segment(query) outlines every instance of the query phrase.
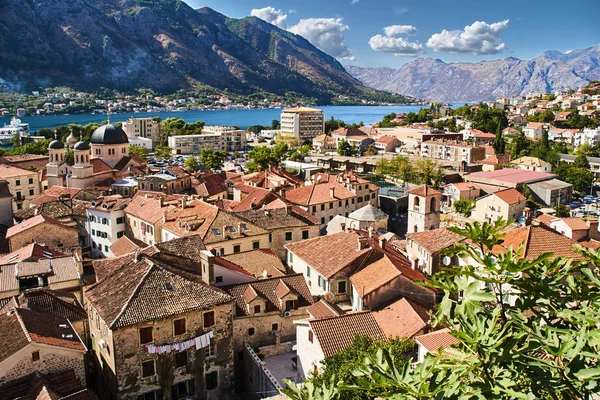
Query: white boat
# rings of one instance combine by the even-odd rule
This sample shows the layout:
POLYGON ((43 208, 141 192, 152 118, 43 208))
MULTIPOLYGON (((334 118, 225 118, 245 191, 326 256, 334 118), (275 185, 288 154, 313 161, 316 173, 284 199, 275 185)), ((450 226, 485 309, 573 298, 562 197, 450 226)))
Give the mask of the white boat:
POLYGON ((12 117, 9 124, 4 124, 4 127, 0 127, 0 145, 10 145, 12 137, 16 134, 23 135, 29 135, 29 124, 20 122, 22 121, 16 117, 12 117))

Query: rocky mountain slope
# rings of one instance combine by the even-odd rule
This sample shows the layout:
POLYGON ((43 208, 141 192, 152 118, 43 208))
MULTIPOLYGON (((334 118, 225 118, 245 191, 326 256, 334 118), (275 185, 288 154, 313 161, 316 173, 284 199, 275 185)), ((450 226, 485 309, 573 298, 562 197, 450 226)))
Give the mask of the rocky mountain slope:
POLYGON ((593 80, 600 80, 600 45, 586 49, 575 50, 566 54, 556 51, 548 51, 531 60, 521 60, 511 57, 504 59, 471 63, 446 63, 438 59, 424 58, 415 59, 399 69, 346 67, 347 71, 366 85, 378 89, 406 94, 435 101, 474 101, 494 99, 500 97, 533 92, 545 92, 559 88, 577 88, 593 80))
POLYGON ((222 89, 244 92, 260 90, 278 94, 289 92, 325 99, 337 94, 354 95, 370 91, 345 71, 338 61, 319 50, 302 37, 287 32, 254 17, 238 20, 229 18, 209 8, 194 10, 181 0, 3 0, 0 4, 0 47, 3 51, 0 66, 0 80, 20 87, 24 90, 51 85, 62 85, 91 90, 103 87, 126 90, 144 87, 164 91, 191 88, 200 84, 222 89))

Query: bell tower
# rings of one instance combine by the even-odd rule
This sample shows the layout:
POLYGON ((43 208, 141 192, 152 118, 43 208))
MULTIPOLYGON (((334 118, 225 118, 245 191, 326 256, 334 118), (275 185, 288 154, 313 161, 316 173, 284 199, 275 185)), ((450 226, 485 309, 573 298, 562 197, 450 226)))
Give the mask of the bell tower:
POLYGON ((440 227, 441 203, 442 193, 435 189, 426 185, 422 185, 408 191, 409 198, 408 211, 408 222, 407 233, 422 232, 436 229, 440 227))

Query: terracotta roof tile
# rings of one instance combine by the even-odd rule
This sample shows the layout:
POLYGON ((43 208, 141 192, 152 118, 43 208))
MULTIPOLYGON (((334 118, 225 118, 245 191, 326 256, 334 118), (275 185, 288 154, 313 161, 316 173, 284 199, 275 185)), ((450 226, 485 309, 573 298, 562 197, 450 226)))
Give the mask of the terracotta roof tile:
POLYGON ((299 207, 290 205, 282 208, 271 208, 245 211, 239 213, 240 216, 266 230, 270 230, 298 227, 305 227, 319 225, 319 221, 307 212, 299 207))
POLYGON ((66 255, 55 249, 40 245, 36 243, 33 243, 29 245, 21 248, 11 253, 0 256, 0 265, 14 264, 23 261, 34 261, 43 258, 49 258, 64 257, 66 255))
POLYGON ((118 328, 135 324, 146 321, 158 320, 194 310, 206 309, 216 305, 228 303, 232 300, 230 296, 218 289, 204 284, 200 279, 156 260, 145 256, 139 261, 134 260, 120 268, 86 291, 86 297, 110 328, 118 328))
POLYGON ((386 336, 379 326, 374 316, 371 312, 360 312, 342 315, 337 317, 309 320, 310 326, 314 333, 325 356, 326 357, 331 356, 341 351, 350 346, 357 335, 365 336, 381 340, 385 340, 386 336))
POLYGON ((444 227, 429 231, 413 233, 408 233, 406 236, 408 241, 414 241, 427 250, 430 254, 434 254, 455 244, 465 239, 463 236, 453 232, 444 227))
POLYGON ((422 185, 408 191, 409 194, 411 194, 419 196, 424 196, 441 195, 441 192, 427 185, 422 185))
POLYGON ((566 218, 562 218, 562 221, 574 231, 579 230, 588 230, 590 229, 586 222, 586 221, 579 217, 564 217, 566 218))
POLYGON ((49 284, 73 282, 79 285, 80 276, 79 271, 79 267, 75 258, 70 256, 49 259, 43 258, 34 262, 24 261, 15 264, 0 266, 0 293, 19 290, 18 277, 42 275, 47 276, 49 284))
POLYGON ((6 237, 9 238, 13 236, 17 235, 41 224, 47 223, 60 226, 66 229, 77 229, 66 225, 62 223, 56 219, 51 217, 41 215, 37 215, 9 228, 6 237))
POLYGON ((429 351, 433 353, 437 352, 440 349, 444 349, 449 348, 459 342, 455 337, 451 335, 449 329, 445 328, 440 330, 419 336, 414 339, 429 351))
POLYGON ((0 309, 0 312, 5 313, 9 311, 9 308, 25 308, 43 314, 53 315, 53 316, 65 318, 72 322, 79 321, 87 319, 87 314, 73 293, 56 291, 44 288, 28 289, 17 296, 12 297, 10 302, 0 309))
POLYGON ((527 200, 524 196, 514 188, 510 188, 496 192, 492 193, 494 195, 508 204, 513 204, 522 202, 527 200))
POLYGON ((340 232, 332 235, 322 236, 311 239, 285 245, 285 248, 304 261, 326 278, 331 278, 332 276, 350 266, 362 257, 366 256, 372 249, 366 248, 359 249, 359 234, 352 232, 340 232))
POLYGON ((236 315, 247 315, 246 301, 244 299, 247 290, 250 285, 258 296, 260 296, 267 300, 266 308, 266 312, 285 310, 285 304, 282 304, 275 291, 282 280, 298 297, 297 307, 305 307, 313 304, 313 298, 302 274, 296 274, 264 279, 224 287, 222 288, 235 298, 237 306, 236 315))
POLYGON ((328 303, 325 299, 321 299, 306 309, 306 310, 312 318, 317 319, 334 317, 343 315, 345 312, 334 303, 328 303))
POLYGON ((406 298, 403 298, 378 311, 374 315, 376 320, 381 328, 388 337, 399 338, 407 337, 411 338, 416 334, 429 326, 430 317, 428 308, 406 298))
POLYGON ((109 247, 114 256, 117 257, 133 252, 141 248, 147 247, 148 245, 142 241, 134 238, 130 238, 126 236, 123 236, 120 238, 109 247))
POLYGON ((239 267, 245 272, 257 278, 266 277, 282 276, 286 273, 286 269, 278 256, 273 251, 265 249, 257 249, 251 251, 236 253, 230 255, 220 256, 215 258, 215 264, 219 264, 228 268, 235 266, 239 267))
POLYGON ((531 260, 545 253, 550 252, 557 256, 563 256, 577 260, 581 260, 582 256, 575 252, 573 247, 576 242, 544 226, 536 226, 530 225, 525 227, 509 230, 505 232, 504 242, 500 245, 496 246, 492 249, 492 253, 497 254, 504 252, 510 247, 517 252, 522 243, 524 246, 524 252, 519 255, 519 258, 524 258, 531 260))
POLYGON ((0 388, 0 398, 5 399, 32 400, 97 400, 98 398, 90 391, 84 389, 80 381, 75 374, 74 369, 70 369, 50 374, 43 374, 37 371, 31 374, 16 380, 7 383, 0 388), (47 397, 51 395, 54 397, 47 397))
POLYGON ((401 275, 400 271, 394 266, 390 259, 383 255, 381 258, 368 264, 362 269, 351 276, 350 280, 361 296, 365 296, 387 284, 401 275))
POLYGON ((30 171, 25 169, 19 168, 4 164, 6 165, 0 165, 0 178, 11 178, 21 176, 37 176, 38 172, 30 171))

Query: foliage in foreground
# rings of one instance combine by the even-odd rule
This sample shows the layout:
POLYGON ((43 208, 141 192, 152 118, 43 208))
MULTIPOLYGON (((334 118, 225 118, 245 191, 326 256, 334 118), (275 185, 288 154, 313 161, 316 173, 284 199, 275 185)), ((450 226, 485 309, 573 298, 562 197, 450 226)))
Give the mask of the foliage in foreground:
POLYGON ((577 248, 581 259, 554 258, 550 252, 529 260, 519 257, 523 249, 510 249, 494 257, 489 250, 503 242, 502 230, 508 225, 502 220, 494 226, 484 223, 467 224, 464 229, 450 228, 469 239, 473 244, 460 243, 449 253, 470 261, 468 265, 442 271, 432 279, 432 285, 445 293, 434 320, 435 324, 448 326, 452 335, 458 339, 458 344, 447 351, 427 355, 422 363, 413 368, 408 361, 394 356, 385 350, 379 350, 376 355, 368 355, 360 366, 354 370, 355 384, 335 376, 327 382, 308 382, 303 389, 291 388, 283 391, 293 399, 344 399, 340 394, 345 390, 357 391, 366 394, 367 398, 404 399, 585 399, 600 391, 599 381, 600 313, 600 253, 592 249, 577 248), (515 306, 505 302, 512 296, 516 297, 515 306), (458 300, 454 294, 463 292, 463 296, 458 300))

